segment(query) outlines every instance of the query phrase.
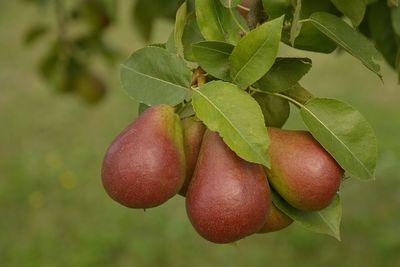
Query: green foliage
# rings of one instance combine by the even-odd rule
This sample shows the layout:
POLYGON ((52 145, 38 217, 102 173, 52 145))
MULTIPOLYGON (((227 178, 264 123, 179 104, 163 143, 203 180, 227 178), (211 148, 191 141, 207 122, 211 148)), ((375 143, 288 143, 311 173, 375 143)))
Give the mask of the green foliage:
POLYGON ((253 96, 260 106, 262 110, 264 117, 266 127, 274 127, 281 128, 286 122, 289 117, 290 113, 290 108, 289 101, 283 98, 276 96, 267 94, 259 93, 255 93, 253 96))
POLYGON ((355 27, 359 26, 363 19, 366 11, 366 5, 365 0, 354 0, 350 1, 344 0, 331 0, 332 2, 336 7, 336 8, 349 18, 352 22, 353 26, 355 27))
POLYGON ((291 206, 277 194, 278 193, 273 192, 273 203, 288 216, 307 229, 314 232, 331 235, 340 241, 340 227, 342 212, 341 204, 339 196, 338 196, 332 201, 331 205, 324 209, 319 211, 308 212, 299 210, 291 206))
POLYGON ((274 62, 278 52, 279 43, 281 36, 283 17, 275 19, 260 26, 248 33, 238 44, 234 49, 230 57, 230 66, 231 70, 230 73, 233 82, 239 85, 243 89, 251 85, 261 78, 270 69, 274 62))
POLYGON ((119 53, 102 39, 108 28, 114 23, 116 14, 116 0, 87 0, 70 3, 66 3, 63 1, 40 1, 31 1, 44 8, 49 8, 53 9, 56 16, 56 24, 54 28, 44 22, 37 23, 30 27, 25 35, 25 44, 30 45, 44 39, 50 48, 47 52, 40 60, 40 73, 45 81, 58 92, 64 93, 66 92, 73 93, 90 103, 94 103, 99 101, 103 98, 107 91, 106 83, 100 79, 93 69, 90 63, 97 57, 102 57, 107 65, 113 65, 119 53), (90 89, 82 89, 82 84, 84 84, 90 89), (49 34, 55 29, 56 34, 54 39, 54 34, 49 34), (51 36, 52 40, 48 41, 49 38, 42 38, 51 36))
POLYGON ((328 0, 308 0, 306 1, 296 1, 297 4, 293 7, 291 12, 286 17, 290 22, 290 31, 283 32, 283 41, 298 49, 326 53, 332 53, 336 48, 338 46, 322 33, 313 25, 303 22, 316 12, 334 12, 335 10, 333 4, 328 0))
POLYGON ((379 64, 375 62, 381 57, 379 53, 370 41, 362 35, 354 30, 347 24, 336 16, 326 13, 314 13, 308 20, 323 33, 328 37, 334 41, 349 53, 360 60, 364 65, 372 71, 376 73, 380 77, 381 77, 379 64))
POLYGON ((137 51, 121 65, 121 75, 122 83, 128 94, 138 101, 150 105, 163 103, 172 105, 176 105, 184 100, 190 92, 189 90, 191 81, 190 70, 187 68, 182 59, 168 52, 164 49, 157 47, 147 47, 137 51))
POLYGON ((267 14, 270 18, 277 18, 285 14, 288 8, 291 7, 291 0, 262 0, 263 6, 267 14))
POLYGON ((300 113, 305 124, 313 135, 336 160, 349 175, 362 179, 373 179, 375 172, 377 156, 377 143, 373 129, 360 113, 350 106, 337 100, 314 98, 301 107, 300 113))
POLYGON ((194 92, 193 101, 193 107, 198 118, 211 130, 219 132, 227 145, 241 157, 248 161, 262 164, 269 167, 269 160, 266 151, 269 144, 268 136, 264 124, 263 115, 259 106, 253 98, 233 84, 220 81, 215 81, 206 84, 194 92))
POLYGON ((206 40, 213 41, 226 41, 230 43, 235 44, 241 39, 240 32, 245 25, 237 24, 239 14, 234 10, 224 8, 219 0, 196 0, 196 10, 197 22, 201 32, 206 40))
POLYGON ((274 64, 265 76, 262 77, 257 83, 256 87, 264 91, 267 91, 273 93, 281 92, 287 90, 299 82, 302 77, 308 73, 311 68, 312 64, 311 60, 308 58, 277 58, 274 64))
POLYGON ((198 64, 208 73, 213 76, 222 80, 230 81, 230 65, 229 58, 234 48, 234 46, 228 43, 213 41, 206 41, 192 44, 192 50, 194 55, 197 60, 198 64))
POLYGON ((383 2, 377 2, 371 5, 371 9, 368 13, 366 19, 368 23, 370 33, 375 42, 375 45, 379 50, 389 64, 394 68, 396 68, 396 58, 398 42, 398 38, 395 33, 393 27, 391 17, 391 11, 389 7, 383 2))

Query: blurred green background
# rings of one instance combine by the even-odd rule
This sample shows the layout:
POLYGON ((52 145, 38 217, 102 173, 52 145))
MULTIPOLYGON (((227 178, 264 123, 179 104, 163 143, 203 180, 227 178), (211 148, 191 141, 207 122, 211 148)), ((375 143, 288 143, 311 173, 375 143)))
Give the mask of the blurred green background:
MULTIPOLYGON (((40 13, 33 7, 18 1, 1 1, 0 6, 0 215, 0 267, 104 266, 343 266, 400 266, 400 141, 400 90, 395 73, 384 64, 384 84, 356 60, 345 54, 321 55, 294 51, 284 47, 281 52, 312 57, 315 66, 302 83, 319 96, 336 97, 350 103, 361 111, 374 127, 378 136, 380 149, 377 177, 375 182, 347 181, 342 186, 343 215, 342 241, 309 232, 296 225, 278 233, 251 236, 233 245, 215 245, 204 240, 194 231, 186 216, 183 198, 178 196, 162 206, 148 211, 126 209, 110 200, 103 190, 100 180, 100 169, 103 153, 116 134, 136 117, 137 105, 124 94, 118 80, 118 67, 98 70, 109 80, 110 92, 106 100, 93 108, 75 98, 58 95, 45 85, 36 74, 36 63, 47 47, 38 44, 28 49, 21 44, 22 36, 28 25, 38 17, 52 15, 40 13)), ((124 52, 124 56, 144 45, 131 25, 127 7, 129 0, 124 0, 119 7, 121 16, 117 24, 108 33, 107 38, 124 52)), ((159 20, 153 41, 164 41, 171 28, 171 24, 159 20)), ((303 127, 293 115, 287 127, 294 128, 303 127)))

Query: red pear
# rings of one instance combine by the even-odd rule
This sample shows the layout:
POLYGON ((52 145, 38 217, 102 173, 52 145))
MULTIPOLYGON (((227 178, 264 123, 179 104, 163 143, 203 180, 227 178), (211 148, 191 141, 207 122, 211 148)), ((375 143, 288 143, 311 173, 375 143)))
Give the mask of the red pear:
POLYGON ((290 204, 294 207, 303 210, 309 211, 322 209, 326 207, 331 203, 339 188, 343 171, 336 161, 332 157, 313 137, 309 132, 303 131, 292 131, 273 128, 268 128, 269 135, 271 143, 268 151, 271 162, 271 170, 266 170, 272 187, 290 204))
POLYGON ((270 207, 271 201, 270 192, 266 176, 261 165, 247 162, 239 157, 226 145, 218 134, 207 130, 203 138, 203 142, 194 174, 186 196, 186 207, 189 218, 192 224, 199 234, 206 239, 212 242, 219 243, 227 243, 236 241, 259 231, 264 224, 270 207))
POLYGON ((179 117, 174 113, 174 109, 167 105, 157 105, 149 108, 145 111, 116 138, 108 149, 105 156, 102 169, 102 180, 104 187, 111 198, 112 198, 121 204, 131 208, 149 208, 157 206, 165 202, 176 194, 181 188, 183 184, 185 175, 185 161, 182 130, 179 117))
POLYGON ((205 125, 195 117, 190 117, 182 120, 183 135, 185 152, 186 160, 186 178, 184 184, 181 189, 180 192, 181 195, 185 196, 189 185, 192 178, 193 173, 195 169, 202 142, 203 136, 206 129, 205 125))
POLYGON ((272 204, 270 210, 269 214, 267 216, 266 222, 259 232, 260 233, 267 233, 281 230, 287 227, 293 223, 293 220, 276 207, 274 204, 272 204))

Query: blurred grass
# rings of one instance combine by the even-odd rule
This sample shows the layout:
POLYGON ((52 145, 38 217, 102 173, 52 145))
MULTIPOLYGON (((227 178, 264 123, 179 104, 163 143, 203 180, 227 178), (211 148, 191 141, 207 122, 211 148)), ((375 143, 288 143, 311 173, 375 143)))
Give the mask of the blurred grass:
MULTIPOLYGON (((0 5, 0 79, 1 83, 0 110, 0 266, 9 267, 96 266, 301 266, 400 266, 400 171, 400 104, 400 88, 396 84, 396 75, 384 66, 385 84, 348 55, 333 56, 311 54, 315 67, 302 83, 318 95, 339 98, 352 104, 364 114, 376 130, 380 145, 380 157, 376 182, 347 181, 342 187, 343 214, 342 243, 329 237, 310 233, 295 225, 284 231, 267 235, 255 235, 233 245, 215 245, 200 238, 195 232, 186 217, 183 198, 176 197, 161 207, 145 211, 125 209, 111 201, 103 191, 100 181, 100 169, 103 153, 114 136, 136 116, 136 104, 125 96, 118 82, 118 68, 101 71, 109 76, 111 91, 106 101, 95 107, 89 107, 74 98, 57 95, 44 85, 35 74, 36 62, 44 51, 44 46, 22 47, 21 40, 24 31, 39 15, 35 9, 18 1, 3 1, 0 5)), ((129 24, 126 5, 131 1, 124 0, 120 7, 123 14, 116 28, 110 32, 109 39, 124 50, 125 56, 142 45, 129 24)), ((157 26, 156 42, 165 37, 168 25, 157 26)), ((293 115, 288 127, 303 127, 293 115)), ((295 56, 305 53, 282 48, 295 56)))

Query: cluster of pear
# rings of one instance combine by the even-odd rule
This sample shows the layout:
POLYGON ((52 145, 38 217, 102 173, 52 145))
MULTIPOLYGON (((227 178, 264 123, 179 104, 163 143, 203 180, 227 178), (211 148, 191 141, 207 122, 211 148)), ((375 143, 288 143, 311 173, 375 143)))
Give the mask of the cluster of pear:
POLYGON ((339 165, 334 160, 308 132, 268 128, 271 143, 268 151, 271 162, 271 168, 267 169, 260 165, 248 162, 237 156, 223 141, 219 134, 207 129, 200 121, 193 117, 181 120, 172 107, 165 105, 156 105, 146 110, 114 140, 105 155, 102 170, 102 182, 107 192, 114 200, 127 207, 145 209, 158 206, 179 193, 186 198, 186 208, 189 219, 198 233, 207 240, 217 243, 226 243, 233 242, 255 233, 264 233, 280 230, 290 225, 293 221, 272 203, 270 186, 290 204, 299 209, 308 211, 322 209, 329 205, 338 190, 343 172, 339 165))

